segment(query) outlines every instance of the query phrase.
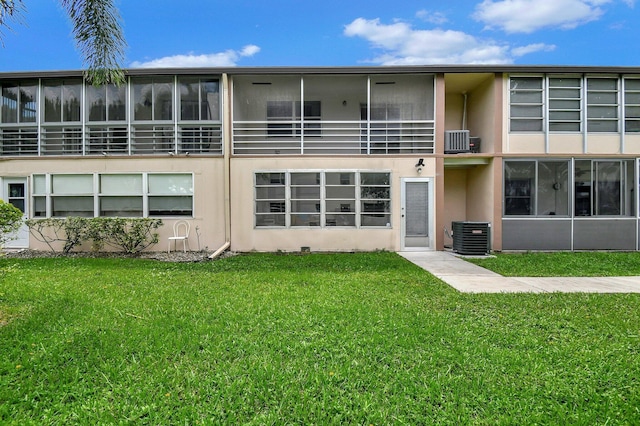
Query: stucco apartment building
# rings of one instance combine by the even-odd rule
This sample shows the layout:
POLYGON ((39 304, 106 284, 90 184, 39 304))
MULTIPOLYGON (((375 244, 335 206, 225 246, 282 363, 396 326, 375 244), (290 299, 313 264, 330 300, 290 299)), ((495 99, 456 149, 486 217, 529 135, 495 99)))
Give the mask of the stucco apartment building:
MULTIPOLYGON (((552 66, 418 66, 400 67, 149 69, 128 70, 126 85, 94 87, 83 82, 81 71, 0 73, 0 195, 33 218, 78 216, 161 217, 166 225, 160 230, 161 242, 172 234, 172 223, 183 218, 191 222, 190 248, 196 248, 196 235, 201 248, 215 249, 229 242, 234 251, 297 251, 304 247, 314 251, 387 250, 441 250, 453 244, 450 237, 452 222, 479 222, 489 224, 492 250, 639 250, 640 68, 552 66)), ((10 246, 44 248, 24 230, 10 246)))

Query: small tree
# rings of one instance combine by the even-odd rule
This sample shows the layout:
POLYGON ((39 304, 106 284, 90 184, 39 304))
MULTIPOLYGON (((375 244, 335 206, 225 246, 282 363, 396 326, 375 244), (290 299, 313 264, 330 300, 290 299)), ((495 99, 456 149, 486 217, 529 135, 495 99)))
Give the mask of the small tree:
POLYGON ((23 214, 21 210, 10 204, 0 200, 0 248, 7 242, 16 238, 16 233, 22 225, 23 219, 23 214))

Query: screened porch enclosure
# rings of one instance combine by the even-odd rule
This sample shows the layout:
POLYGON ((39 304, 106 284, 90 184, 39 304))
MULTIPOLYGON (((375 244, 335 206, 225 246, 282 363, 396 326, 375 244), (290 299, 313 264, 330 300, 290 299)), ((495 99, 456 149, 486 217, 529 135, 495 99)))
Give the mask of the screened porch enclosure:
POLYGON ((434 152, 434 78, 430 75, 375 75, 310 75, 298 76, 248 75, 233 77, 233 153, 242 155, 359 154, 430 154, 434 152))

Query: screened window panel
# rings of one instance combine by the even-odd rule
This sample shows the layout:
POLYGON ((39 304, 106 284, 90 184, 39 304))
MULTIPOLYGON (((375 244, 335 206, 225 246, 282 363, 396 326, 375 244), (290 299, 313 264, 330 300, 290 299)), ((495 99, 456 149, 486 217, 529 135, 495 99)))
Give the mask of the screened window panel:
POLYGON ((181 120, 200 120, 200 86, 199 79, 195 78, 182 78, 180 81, 180 85, 179 89, 180 93, 180 116, 181 120))
POLYGON ((291 213, 291 226, 296 227, 320 227, 320 214, 299 214, 291 213))
POLYGON ((356 218, 355 214, 326 214, 326 226, 333 227, 331 226, 340 227, 356 227, 356 218))
POLYGON ((579 122, 581 118, 580 111, 574 111, 558 110, 553 112, 552 117, 553 117, 552 121, 575 121, 579 122))
POLYGON ((44 101, 44 122, 62 122, 62 88, 59 84, 53 83, 46 83, 43 85, 44 101))
POLYGON ((579 122, 563 122, 560 121, 556 122, 549 122, 549 130, 553 132, 579 132, 581 123, 579 122))
POLYGON ((617 79, 613 78, 587 78, 587 90, 617 90, 617 79))
POLYGON ((285 186, 279 187, 256 187, 256 195, 257 199, 285 199, 285 186))
POLYGON ((327 199, 346 199, 355 198, 355 186, 327 186, 325 190, 327 199))
POLYGON ((100 216, 111 217, 143 217, 143 201, 142 196, 134 197, 126 196, 108 197, 100 197, 100 216))
POLYGON ((550 88, 557 88, 555 87, 564 88, 581 88, 581 78, 563 77, 559 78, 555 78, 549 78, 549 84, 550 88))
POLYGON ((640 92, 636 93, 637 92, 627 92, 625 95, 625 102, 628 106, 629 104, 636 105, 640 105, 640 92))
POLYGON ((630 121, 632 120, 627 120, 625 123, 625 128, 626 132, 631 132, 629 133, 636 132, 640 132, 640 120, 630 121))
POLYGON ((286 213, 286 205, 284 201, 256 201, 256 213, 286 213))
POLYGON ((153 105, 153 87, 152 80, 148 79, 138 79, 132 80, 133 98, 133 104, 134 120, 141 121, 148 121, 152 119, 153 105))
POLYGON ((142 194, 143 185, 142 184, 142 174, 120 174, 114 175, 104 174, 100 176, 100 193, 107 195, 137 195, 142 194))
POLYGON ((622 186, 621 171, 621 165, 619 161, 612 162, 598 161, 596 165, 597 192, 596 196, 595 215, 620 215, 622 211, 621 200, 622 186))
POLYGON ((628 90, 633 90, 640 91, 640 79, 639 79, 628 78, 624 80, 625 88, 628 90))
POLYGON ((32 208, 33 212, 32 213, 34 217, 46 217, 46 197, 42 196, 35 196, 37 197, 33 197, 33 204, 32 208))
POLYGON ((61 196, 57 197, 52 197, 51 201, 52 203, 52 216, 57 217, 67 217, 71 216, 90 217, 94 217, 94 200, 93 196, 61 196))
POLYGON ((97 86, 87 85, 85 93, 85 100, 86 104, 88 121, 92 122, 95 121, 106 121, 107 117, 107 103, 106 90, 105 86, 97 86))
POLYGON ((511 92, 511 101, 512 105, 515 104, 541 104, 543 99, 542 94, 541 90, 540 92, 511 92))
POLYGON ((256 227, 284 227, 286 224, 285 219, 286 221, 286 216, 283 214, 267 214, 263 215, 256 215, 256 227))
POLYGON ((542 117, 542 106, 538 106, 512 105, 511 110, 511 114, 512 118, 535 118, 542 117))
POLYGON ((529 132, 539 132, 543 130, 543 124, 541 119, 533 120, 529 120, 519 119, 515 120, 513 118, 510 122, 510 131, 529 132))
POLYGON ((68 175, 61 174, 52 176, 52 194, 84 194, 93 193, 93 175, 68 175))
POLYGON ((193 210, 193 202, 191 196, 163 196, 159 197, 155 196, 149 196, 148 200, 149 206, 149 216, 192 216, 193 210))
POLYGON ((63 104, 63 122, 79 122, 81 118, 80 112, 81 110, 81 103, 80 101, 82 92, 82 86, 79 81, 75 83, 65 83, 62 88, 63 104))
POLYGON ((506 161, 504 171, 504 212, 505 216, 518 215, 535 215, 534 209, 535 203, 534 197, 535 173, 536 164, 532 161, 506 161))
POLYGON ((604 92, 589 92, 587 95, 587 101, 589 105, 615 105, 617 102, 617 93, 604 92))
POLYGON ((153 118, 158 121, 169 120, 173 120, 173 83, 167 82, 154 82, 154 113, 153 118))
POLYGON ((46 176, 44 175, 33 175, 33 186, 34 194, 46 194, 46 176))
POLYGON ((526 89, 542 89, 543 85, 542 77, 513 77, 510 81, 510 89, 517 89, 521 90, 526 89))
POLYGON ((548 215, 569 216, 569 163, 566 161, 538 161, 538 176, 536 196, 538 215, 548 215))
POLYGON ((114 85, 107 85, 107 103, 108 107, 107 112, 107 117, 108 121, 126 121, 126 88, 124 85, 119 87, 114 85))
POLYGON ((640 106, 629 106, 625 108, 625 116, 628 118, 640 118, 640 106))
POLYGON ((553 99, 549 101, 549 106, 551 110, 573 110, 579 112, 581 108, 580 101, 578 100, 561 100, 553 99))
POLYGON ((19 119, 21 123, 35 123, 37 116, 36 112, 37 108, 37 85, 29 85, 25 86, 20 86, 20 117, 19 119))
POLYGON ((191 174, 148 174, 148 193, 154 195, 193 194, 193 180, 191 174))
POLYGON ((2 104, 0 107, 2 111, 1 119, 3 123, 17 123, 18 121, 19 90, 19 86, 8 86, 6 85, 2 87, 2 104))

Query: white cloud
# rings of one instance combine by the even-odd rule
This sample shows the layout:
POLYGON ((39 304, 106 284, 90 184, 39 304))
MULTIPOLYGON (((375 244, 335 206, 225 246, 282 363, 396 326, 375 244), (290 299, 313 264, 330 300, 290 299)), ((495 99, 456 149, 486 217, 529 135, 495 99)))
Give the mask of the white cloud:
POLYGON ((537 52, 542 51, 551 51, 555 50, 556 46, 554 45, 548 45, 541 43, 535 43, 537 44, 532 44, 525 46, 513 48, 510 53, 515 57, 518 57, 537 52))
MULTIPOLYGON (((358 18, 344 27, 344 34, 353 37, 360 37, 370 42, 373 47, 382 51, 381 55, 368 61, 384 65, 456 64, 505 64, 513 62, 513 51, 509 45, 481 39, 460 31, 446 30, 416 30, 406 23, 398 22, 387 25, 381 23, 379 19, 368 20, 363 18, 358 18)), ((550 48, 543 44, 539 44, 536 49, 530 48, 530 52, 550 48)), ((522 54, 530 53, 521 48, 522 54)))
POLYGON ((240 51, 232 50, 217 53, 196 55, 192 53, 179 55, 169 56, 142 62, 137 60, 131 64, 131 68, 180 68, 203 67, 225 67, 236 66, 236 63, 243 57, 249 57, 257 54, 261 49, 255 45, 248 45, 243 47, 240 51))
POLYGON ((421 10, 416 13, 417 17, 426 22, 431 23, 435 25, 441 25, 448 22, 446 15, 440 12, 434 12, 426 10, 421 10))
MULTIPOLYGON (((552 28, 571 29, 591 21, 599 19, 604 13, 602 6, 612 2, 611 0, 485 0, 477 6, 473 15, 474 19, 484 23, 487 28, 499 28, 508 33, 530 33, 545 28, 552 28)), ((632 6, 633 0, 624 0, 627 5, 632 6)))

